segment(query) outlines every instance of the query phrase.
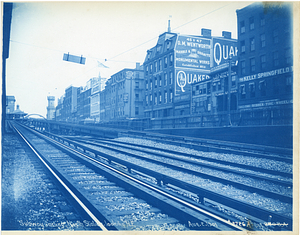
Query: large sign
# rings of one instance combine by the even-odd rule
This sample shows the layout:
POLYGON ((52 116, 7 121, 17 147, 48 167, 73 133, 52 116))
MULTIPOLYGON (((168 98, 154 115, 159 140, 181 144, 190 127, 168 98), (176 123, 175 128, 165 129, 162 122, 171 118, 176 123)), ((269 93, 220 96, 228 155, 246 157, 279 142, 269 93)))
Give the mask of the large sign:
POLYGON ((227 63, 229 58, 233 59, 232 60, 232 61, 236 61, 238 60, 237 55, 238 57, 238 51, 237 42, 236 40, 232 40, 221 38, 213 38, 213 65, 212 67, 218 66, 222 64, 227 63))
POLYGON ((211 77, 207 74, 203 72, 199 72, 184 70, 179 70, 177 71, 176 72, 175 92, 175 96, 178 95, 183 95, 189 93, 191 90, 191 84, 203 81, 209 80, 210 78, 211 77))
POLYGON ((246 76, 239 78, 239 81, 242 82, 253 80, 257 79, 264 78, 277 75, 283 74, 291 72, 293 72, 293 66, 290 67, 282 68, 270 71, 260 73, 247 76, 246 76))
POLYGON ((201 69, 205 70, 209 70, 210 68, 211 48, 211 40, 206 38, 190 36, 187 36, 179 35, 176 43, 175 50, 175 67, 180 68, 201 69))

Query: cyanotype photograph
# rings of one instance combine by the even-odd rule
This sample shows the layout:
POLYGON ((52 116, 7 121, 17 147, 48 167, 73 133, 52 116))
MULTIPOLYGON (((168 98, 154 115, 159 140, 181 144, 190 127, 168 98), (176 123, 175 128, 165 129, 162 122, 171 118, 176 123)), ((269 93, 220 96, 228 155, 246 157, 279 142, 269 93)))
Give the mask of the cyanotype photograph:
POLYGON ((298 20, 299 2, 195 1, 67 1, 33 2, 2 2, 3 41, 2 45, 1 194, 1 230, 3 234, 59 233, 78 234, 121 232, 131 234, 157 232, 203 234, 299 234, 298 196, 298 154, 297 93, 295 87, 299 85, 298 20))

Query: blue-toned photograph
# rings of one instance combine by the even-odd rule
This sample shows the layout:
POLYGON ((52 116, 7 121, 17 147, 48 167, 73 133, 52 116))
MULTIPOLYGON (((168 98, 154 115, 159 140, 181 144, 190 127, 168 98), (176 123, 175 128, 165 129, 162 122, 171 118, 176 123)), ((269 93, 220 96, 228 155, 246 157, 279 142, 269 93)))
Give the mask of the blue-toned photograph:
POLYGON ((241 233, 265 232, 283 234, 299 234, 298 196, 298 159, 293 152, 297 144, 293 146, 294 94, 294 60, 297 47, 295 36, 299 6, 299 2, 272 2, 136 1, 127 1, 59 2, 2 2, 3 14, 1 160, 1 233, 6 234, 13 232, 62 232, 125 231, 136 234, 142 231, 184 232, 241 233))

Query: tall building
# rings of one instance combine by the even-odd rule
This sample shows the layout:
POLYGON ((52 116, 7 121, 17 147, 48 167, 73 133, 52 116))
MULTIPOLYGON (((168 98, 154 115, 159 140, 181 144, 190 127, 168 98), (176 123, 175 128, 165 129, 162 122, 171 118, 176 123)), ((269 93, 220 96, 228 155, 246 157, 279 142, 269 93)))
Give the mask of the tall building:
POLYGON ((90 113, 90 118, 94 120, 94 122, 100 122, 100 91, 103 90, 101 84, 103 79, 105 78, 101 78, 100 73, 99 76, 92 79, 91 88, 91 97, 90 106, 91 104, 90 113))
MULTIPOLYGON (((144 63, 145 83, 145 117, 156 118, 160 118, 172 116, 191 115, 191 103, 192 85, 198 83, 211 80, 210 74, 212 67, 221 66, 226 63, 230 57, 235 61, 237 60, 237 40, 231 38, 231 33, 224 31, 222 37, 215 37, 211 36, 211 30, 207 29, 201 29, 201 35, 182 35, 171 32, 169 26, 169 31, 164 33, 159 36, 156 46, 148 50, 144 63)), ((207 108, 212 104, 206 103, 207 108)))
POLYGON ((62 116, 62 120, 67 121, 73 122, 77 118, 75 117, 77 110, 77 93, 78 87, 69 86, 69 87, 65 89, 65 95, 63 101, 62 116))
POLYGON ((50 120, 54 119, 55 117, 55 107, 54 103, 55 101, 55 97, 53 96, 48 96, 47 98, 48 102, 47 111, 47 119, 50 120))
POLYGON ((143 68, 138 62, 135 69, 124 69, 111 76, 111 78, 107 80, 105 89, 100 93, 100 117, 101 121, 121 120, 127 118, 140 118, 144 117, 144 106, 143 102, 144 92, 144 73, 143 68))
POLYGON ((10 113, 14 112, 15 108, 15 101, 16 101, 14 96, 6 96, 6 112, 7 114, 10 113))
POLYGON ((239 83, 238 109, 242 111, 250 110, 255 111, 256 118, 273 117, 268 120, 278 120, 277 124, 292 124, 293 84, 293 46, 292 37, 293 33, 292 28, 292 4, 281 2, 272 3, 264 2, 266 3, 257 2, 237 11, 239 51, 239 67, 238 71, 239 83))
POLYGON ((89 80, 86 85, 87 86, 78 88, 77 93, 77 106, 76 119, 75 121, 79 122, 83 122, 87 119, 90 119, 91 105, 91 93, 92 89, 90 80, 89 80))

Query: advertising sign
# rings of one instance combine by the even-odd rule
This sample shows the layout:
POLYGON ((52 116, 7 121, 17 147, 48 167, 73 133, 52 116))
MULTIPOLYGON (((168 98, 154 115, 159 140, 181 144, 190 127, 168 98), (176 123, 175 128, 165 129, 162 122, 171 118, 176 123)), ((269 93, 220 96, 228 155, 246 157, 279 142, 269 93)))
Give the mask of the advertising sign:
POLYGON ((201 69, 205 70, 209 70, 210 68, 211 48, 211 40, 206 38, 180 35, 177 40, 175 48, 175 67, 180 68, 201 69))
POLYGON ((210 77, 207 73, 203 72, 190 71, 186 70, 178 70, 176 71, 175 90, 175 96, 189 94, 191 90, 191 84, 203 81, 209 80, 211 78, 210 77))
POLYGON ((234 62, 238 60, 237 55, 238 57, 238 45, 236 40, 232 40, 221 38, 223 39, 217 38, 213 38, 213 65, 212 67, 218 66, 222 64, 227 63, 229 58, 231 57, 234 62))

